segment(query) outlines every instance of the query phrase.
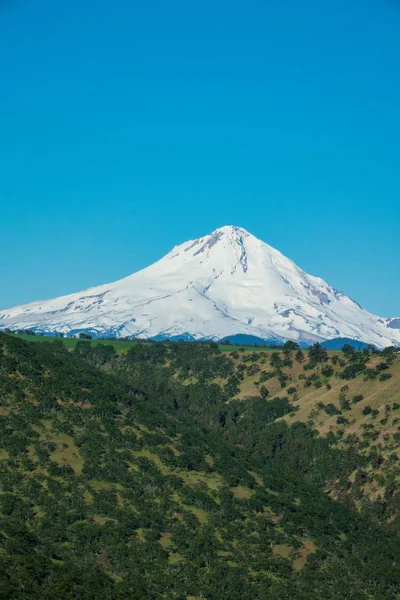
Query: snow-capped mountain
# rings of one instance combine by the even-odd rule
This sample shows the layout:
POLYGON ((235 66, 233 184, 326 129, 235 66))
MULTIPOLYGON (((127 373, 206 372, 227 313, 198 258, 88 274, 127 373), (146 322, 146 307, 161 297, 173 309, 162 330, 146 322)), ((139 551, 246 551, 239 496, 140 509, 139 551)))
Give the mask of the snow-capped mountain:
POLYGON ((386 320, 370 314, 347 296, 328 285, 324 280, 307 274, 277 250, 256 238, 242 228, 225 226, 204 237, 181 244, 153 265, 118 281, 52 300, 37 302, 0 311, 0 329, 31 329, 47 333, 56 331, 71 334, 84 331, 103 336, 172 337, 184 334, 194 339, 218 339, 237 334, 246 334, 265 339, 285 340, 290 339, 308 343, 341 337, 351 338, 374 344, 379 347, 400 343, 399 319, 386 320))

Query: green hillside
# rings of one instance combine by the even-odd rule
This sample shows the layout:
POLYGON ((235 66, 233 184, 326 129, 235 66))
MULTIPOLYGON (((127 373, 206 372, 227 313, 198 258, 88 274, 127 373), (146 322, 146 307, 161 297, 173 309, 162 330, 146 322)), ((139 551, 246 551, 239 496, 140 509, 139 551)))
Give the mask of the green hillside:
POLYGON ((303 423, 318 436, 320 443, 329 442, 332 449, 340 450, 341 455, 352 454, 357 456, 353 471, 340 481, 334 475, 328 482, 329 492, 334 496, 350 495, 358 506, 393 520, 400 512, 399 460, 400 452, 400 356, 386 351, 384 355, 350 351, 346 352, 325 352, 317 362, 309 361, 307 351, 297 361, 295 353, 274 353, 266 363, 262 357, 253 355, 250 364, 256 367, 247 366, 237 399, 250 401, 260 395, 261 386, 266 386, 270 397, 288 398, 293 409, 279 419, 289 425, 303 423), (261 369, 254 376, 248 373, 257 368, 261 369), (278 366, 271 366, 269 361, 276 362, 278 366))
MULTIPOLYGON (((69 338, 65 337, 61 338, 56 338, 52 336, 44 336, 19 333, 20 334, 11 334, 16 338, 31 342, 43 342, 47 343, 56 340, 61 340, 66 347, 73 350, 79 342, 84 341, 93 345, 100 345, 113 346, 118 353, 126 352, 133 346, 138 343, 134 341, 126 341, 101 339, 83 340, 76 338, 69 338)), ((219 344, 219 350, 223 353, 231 353, 235 347, 230 344, 219 344)), ((239 346, 246 351, 253 351, 255 347, 251 346, 239 346)), ((257 351, 259 352, 272 351, 268 348, 264 347, 257 347, 257 351)))
POLYGON ((400 445, 396 417, 400 373, 398 357, 360 354, 324 353, 317 349, 308 353, 235 351, 223 354, 216 344, 135 344, 121 354, 113 344, 78 343, 70 350, 62 340, 38 344, 0 334, 0 598, 81 599, 169 599, 186 600, 285 599, 398 599, 400 592, 398 493, 398 467, 393 456, 400 445), (372 480, 379 476, 379 490, 374 490, 372 480))
POLYGON ((64 345, 69 349, 74 349, 78 343, 82 342, 89 343, 93 345, 101 345, 112 346, 118 352, 127 352, 136 342, 129 342, 114 340, 99 340, 95 339, 91 340, 82 340, 78 338, 55 338, 50 336, 46 336, 25 334, 12 334, 12 337, 26 341, 40 343, 44 342, 45 343, 53 342, 55 340, 61 340, 64 345))

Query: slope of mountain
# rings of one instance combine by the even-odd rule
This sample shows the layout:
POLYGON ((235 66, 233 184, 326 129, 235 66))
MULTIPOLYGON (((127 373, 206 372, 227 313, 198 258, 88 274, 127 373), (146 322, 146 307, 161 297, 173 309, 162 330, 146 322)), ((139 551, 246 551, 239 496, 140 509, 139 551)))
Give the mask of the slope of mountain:
POLYGON ((183 243, 153 265, 122 280, 52 300, 20 306, 0 312, 0 328, 29 329, 49 333, 57 331, 72 334, 83 331, 102 336, 169 337, 186 335, 188 339, 219 339, 238 334, 245 334, 264 339, 284 340, 289 339, 308 343, 341 337, 356 339, 382 347, 400 342, 400 332, 393 323, 379 318, 364 310, 347 296, 328 285, 324 280, 307 274, 279 252, 240 228, 227 225, 200 239, 183 243))
MULTIPOLYGON (((110 346, 79 342, 71 353, 61 342, 31 344, 0 333, 0 599, 117 600, 252 600, 256 598, 303 600, 341 600, 350 596, 356 600, 398 598, 400 577, 398 523, 392 510, 382 522, 325 493, 327 479, 343 478, 372 461, 369 455, 362 464, 357 453, 331 449, 335 436, 322 444, 306 426, 289 425, 303 411, 296 397, 257 398, 234 398, 257 367, 260 379, 264 369, 298 370, 300 366, 296 352, 278 356, 276 352, 220 354, 215 344, 137 344, 126 354, 116 355, 110 346)), ((305 374, 331 365, 342 370, 315 347, 307 355, 323 360, 305 374)), ((273 375, 267 386, 286 393, 273 375)), ((388 468, 397 470, 397 464, 387 458, 388 468)), ((388 426, 395 427, 391 413, 388 426)))

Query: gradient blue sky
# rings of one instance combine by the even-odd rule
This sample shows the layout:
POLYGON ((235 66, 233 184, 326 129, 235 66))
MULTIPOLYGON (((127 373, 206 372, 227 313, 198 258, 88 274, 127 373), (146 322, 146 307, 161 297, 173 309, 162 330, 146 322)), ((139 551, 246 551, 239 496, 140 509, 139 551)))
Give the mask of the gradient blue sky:
POLYGON ((400 315, 400 0, 282 0, 275 2, 248 0, 159 1, 97 0, 0 0, 0 250, 1 262, 0 307, 52 297, 123 277, 153 262, 177 244, 205 234, 224 224, 240 225, 289 256, 301 267, 349 294, 368 309, 384 316, 400 315))

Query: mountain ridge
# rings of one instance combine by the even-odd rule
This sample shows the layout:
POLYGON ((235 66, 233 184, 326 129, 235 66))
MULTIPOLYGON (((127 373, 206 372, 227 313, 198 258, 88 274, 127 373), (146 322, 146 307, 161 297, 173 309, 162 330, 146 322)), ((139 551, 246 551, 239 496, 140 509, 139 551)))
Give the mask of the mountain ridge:
POLYGON ((0 329, 31 329, 46 333, 61 332, 70 336, 85 331, 97 336, 134 337, 172 337, 185 334, 195 339, 218 339, 237 334, 250 335, 261 338, 313 343, 341 337, 351 338, 381 347, 400 343, 400 332, 396 325, 398 319, 382 319, 362 309, 359 304, 318 277, 309 275, 279 251, 258 239, 242 228, 234 226, 224 226, 205 236, 177 245, 161 259, 148 267, 117 281, 51 300, 35 302, 0 311, 0 329))

